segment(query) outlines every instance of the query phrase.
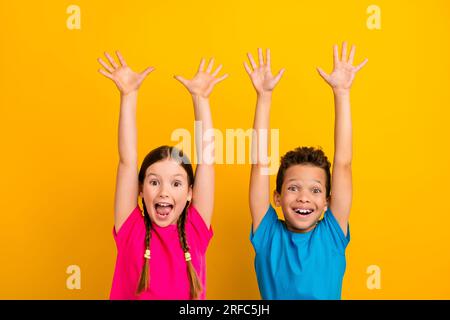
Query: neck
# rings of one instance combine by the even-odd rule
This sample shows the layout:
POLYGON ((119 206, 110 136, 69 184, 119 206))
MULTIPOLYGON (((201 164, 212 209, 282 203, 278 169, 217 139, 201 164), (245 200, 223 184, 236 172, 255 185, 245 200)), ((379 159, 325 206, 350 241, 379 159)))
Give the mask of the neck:
POLYGON ((316 226, 317 224, 317 222, 310 227, 306 229, 300 229, 296 228, 293 226, 287 221, 285 221, 286 225, 288 230, 295 233, 300 233, 304 234, 309 232, 313 230, 316 226))

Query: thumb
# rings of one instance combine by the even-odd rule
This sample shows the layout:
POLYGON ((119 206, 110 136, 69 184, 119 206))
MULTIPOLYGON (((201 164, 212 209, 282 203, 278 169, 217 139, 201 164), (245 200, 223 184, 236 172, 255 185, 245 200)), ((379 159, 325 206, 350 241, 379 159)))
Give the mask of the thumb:
POLYGON ((228 74, 224 74, 224 75, 214 80, 214 85, 222 81, 228 77, 229 76, 228 74))
POLYGON ((187 87, 187 84, 188 80, 187 80, 181 76, 177 75, 175 75, 174 78, 180 82, 185 86, 187 87))
POLYGON ((152 67, 150 67, 146 68, 142 73, 141 71, 141 74, 144 78, 148 76, 148 74, 149 74, 156 68, 152 67))
POLYGON ((320 76, 327 82, 329 82, 329 75, 321 69, 322 68, 317 67, 317 70, 320 76))
POLYGON ((278 83, 285 71, 285 70, 283 67, 278 73, 275 78, 275 82, 278 83))

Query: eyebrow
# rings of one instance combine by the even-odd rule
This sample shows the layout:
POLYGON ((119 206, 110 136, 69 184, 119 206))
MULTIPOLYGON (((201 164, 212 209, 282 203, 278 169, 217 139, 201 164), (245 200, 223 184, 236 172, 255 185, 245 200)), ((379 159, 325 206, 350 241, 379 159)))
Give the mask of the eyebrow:
MULTIPOLYGON (((322 184, 319 180, 313 179, 311 180, 315 182, 316 182, 322 185, 322 184)), ((287 181, 288 182, 295 181, 298 179, 292 178, 287 181)))
MULTIPOLYGON (((147 177, 151 175, 159 177, 161 177, 161 176, 155 173, 149 173, 145 176, 147 177)), ((179 173, 172 176, 173 177, 179 176, 183 177, 183 174, 179 173)))

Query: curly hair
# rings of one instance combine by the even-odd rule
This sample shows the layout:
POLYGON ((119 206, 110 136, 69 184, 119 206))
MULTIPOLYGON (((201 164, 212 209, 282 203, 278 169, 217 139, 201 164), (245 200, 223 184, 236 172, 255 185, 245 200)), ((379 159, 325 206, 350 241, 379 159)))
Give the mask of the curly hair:
POLYGON ((281 157, 279 170, 278 171, 276 181, 276 190, 280 195, 285 174, 287 169, 292 166, 301 164, 304 165, 309 165, 321 168, 325 171, 326 177, 326 195, 327 199, 330 195, 331 190, 331 178, 330 169, 331 165, 328 159, 325 154, 319 146, 319 148, 309 147, 299 147, 295 149, 288 152, 281 157))

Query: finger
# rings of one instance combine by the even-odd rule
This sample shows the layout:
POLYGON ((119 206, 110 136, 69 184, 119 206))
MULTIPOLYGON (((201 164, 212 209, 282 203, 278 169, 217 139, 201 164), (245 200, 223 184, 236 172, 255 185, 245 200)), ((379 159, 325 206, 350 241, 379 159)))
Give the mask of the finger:
POLYGON ((98 61, 108 72, 113 73, 114 71, 114 69, 113 69, 105 62, 100 58, 97 59, 98 61))
POLYGON ((211 58, 206 70, 207 73, 210 73, 212 69, 214 62, 214 58, 211 58))
POLYGON ((153 67, 150 67, 146 68, 142 73, 141 71, 141 75, 144 77, 147 77, 149 73, 150 74, 155 68, 153 67))
POLYGON ((285 70, 283 67, 278 73, 275 78, 275 82, 278 83, 285 71, 285 70))
POLYGON ((97 71, 106 77, 112 80, 113 80, 113 78, 111 74, 107 72, 102 69, 100 69, 97 71))
POLYGON ((202 58, 198 69, 198 72, 202 72, 204 68, 205 60, 206 59, 202 58))
POLYGON ((338 46, 335 44, 333 47, 333 52, 334 62, 334 66, 335 68, 339 61, 339 59, 338 46))
POLYGON ((329 82, 329 75, 321 69, 322 68, 317 67, 317 70, 320 76, 327 82, 329 82))
POLYGON ((354 61, 354 59, 356 47, 355 45, 352 45, 348 61, 348 63, 352 65, 354 61))
POLYGON ((116 54, 121 64, 121 66, 126 67, 127 67, 127 64, 125 60, 119 51, 116 51, 116 54))
POLYGON ((217 69, 213 72, 212 76, 214 77, 219 73, 223 66, 221 65, 223 64, 219 65, 217 69))
POLYGON ((271 66, 271 61, 270 50, 268 47, 266 50, 266 63, 270 70, 271 66))
POLYGON ((222 81, 228 77, 230 75, 226 74, 222 76, 221 77, 216 79, 214 82, 214 84, 216 84, 222 81))
POLYGON ((355 70, 357 72, 361 69, 367 64, 368 60, 369 59, 365 59, 362 63, 357 66, 355 70))
POLYGON ((257 67, 252 55, 250 54, 252 53, 247 53, 249 60, 253 69, 253 70, 257 68, 257 67))
POLYGON ((105 55, 111 64, 114 68, 115 69, 119 68, 118 67, 117 63, 114 60, 106 51, 105 54, 105 55))
POLYGON ((180 82, 185 86, 187 86, 187 82, 188 82, 186 79, 181 76, 176 75, 176 76, 173 77, 180 82))
POLYGON ((347 62, 347 43, 348 42, 344 41, 342 47, 342 52, 341 61, 346 62, 347 62))
POLYGON ((258 52, 259 66, 263 66, 264 65, 264 61, 263 57, 262 48, 258 48, 258 52))
POLYGON ((248 74, 249 75, 251 75, 252 71, 250 67, 248 66, 247 62, 244 62, 244 66, 246 71, 248 74))

